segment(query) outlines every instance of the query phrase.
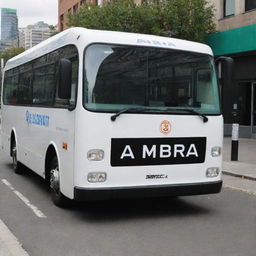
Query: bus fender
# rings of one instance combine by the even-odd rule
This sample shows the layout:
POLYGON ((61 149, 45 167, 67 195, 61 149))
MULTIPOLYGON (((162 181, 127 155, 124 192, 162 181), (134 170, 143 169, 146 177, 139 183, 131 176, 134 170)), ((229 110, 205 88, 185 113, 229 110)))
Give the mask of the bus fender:
POLYGON ((10 135, 9 139, 10 147, 10 156, 12 156, 12 143, 14 139, 16 142, 17 147, 18 146, 18 142, 16 129, 13 127, 11 132, 10 135))

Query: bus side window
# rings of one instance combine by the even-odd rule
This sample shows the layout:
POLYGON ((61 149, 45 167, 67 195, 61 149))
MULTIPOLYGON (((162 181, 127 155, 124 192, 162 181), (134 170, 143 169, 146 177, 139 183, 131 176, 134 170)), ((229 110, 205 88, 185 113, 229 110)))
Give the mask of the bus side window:
POLYGON ((4 80, 4 93, 3 91, 4 96, 3 100, 4 104, 11 104, 9 105, 17 104, 17 98, 18 94, 17 92, 18 80, 18 76, 16 73, 15 75, 10 73, 8 70, 5 75, 6 76, 4 80))
MULTIPOLYGON (((78 80, 78 55, 77 50, 75 46, 67 46, 59 50, 59 54, 58 57, 59 59, 64 58, 68 59, 71 61, 72 67, 72 80, 71 97, 69 100, 61 99, 58 96, 58 86, 56 86, 55 101, 55 106, 58 107, 70 107, 75 106, 76 101, 76 97, 78 80)), ((58 76, 58 61, 56 64, 56 79, 58 76)))
POLYGON ((32 70, 30 70, 23 73, 20 73, 19 80, 18 92, 18 96, 17 103, 20 104, 31 104, 32 102, 32 82, 33 74, 32 70))
POLYGON ((77 60, 71 61, 72 65, 72 83, 71 94, 70 105, 73 106, 75 105, 76 99, 77 88, 78 78, 78 60, 76 59, 77 60))

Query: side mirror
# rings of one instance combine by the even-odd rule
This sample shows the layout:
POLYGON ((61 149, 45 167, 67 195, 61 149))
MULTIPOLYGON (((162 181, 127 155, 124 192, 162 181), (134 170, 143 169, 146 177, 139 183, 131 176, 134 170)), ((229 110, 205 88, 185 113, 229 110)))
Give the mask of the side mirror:
POLYGON ((218 76, 219 80, 222 103, 224 119, 225 123, 231 123, 238 122, 238 89, 234 79, 234 61, 231 57, 227 57, 221 56, 216 59, 216 64, 218 72, 218 76))
POLYGON ((223 86, 226 86, 230 88, 232 88, 233 84, 234 74, 234 61, 231 57, 227 57, 221 56, 222 57, 218 57, 215 61, 217 68, 218 73, 218 77, 221 82, 222 87, 223 86))
POLYGON ((71 93, 72 75, 72 65, 70 60, 66 59, 62 58, 64 59, 60 59, 59 64, 59 73, 58 90, 58 94, 59 98, 64 99, 70 99, 71 97, 71 93))

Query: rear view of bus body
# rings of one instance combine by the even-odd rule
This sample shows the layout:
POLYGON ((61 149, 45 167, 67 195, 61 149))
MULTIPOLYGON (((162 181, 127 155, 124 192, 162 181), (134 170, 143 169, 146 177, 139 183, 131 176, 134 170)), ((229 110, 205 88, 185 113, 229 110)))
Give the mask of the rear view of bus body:
POLYGON ((72 28, 53 37, 12 59, 6 63, 2 95, 2 138, 4 151, 13 157, 14 169, 22 163, 43 177, 47 179, 50 185, 54 203, 61 206, 66 199, 85 200, 94 200, 112 198, 168 196, 219 193, 222 184, 221 173, 223 130, 223 120, 220 108, 218 83, 211 49, 203 44, 175 39, 128 33, 90 30, 81 28, 72 28))

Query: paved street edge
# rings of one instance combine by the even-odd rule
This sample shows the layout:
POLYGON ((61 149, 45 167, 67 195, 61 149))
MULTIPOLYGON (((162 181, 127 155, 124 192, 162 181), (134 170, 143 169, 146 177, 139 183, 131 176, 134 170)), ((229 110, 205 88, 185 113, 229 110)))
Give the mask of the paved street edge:
POLYGON ((231 171, 227 171, 223 170, 222 173, 222 174, 231 176, 239 178, 246 179, 254 181, 256 181, 256 178, 249 175, 239 174, 241 173, 236 173, 231 171))
MULTIPOLYGON (((29 256, 29 255, 22 247, 18 240, 11 232, 7 227, 2 221, 0 218, 0 239, 4 245, 5 245, 7 250, 9 251, 11 255, 15 256, 19 255, 20 256, 29 256)), ((1 247, 0 250, 1 252, 1 247)))

